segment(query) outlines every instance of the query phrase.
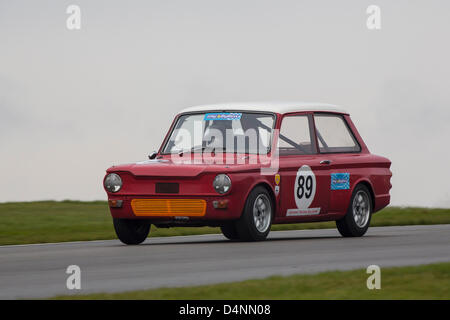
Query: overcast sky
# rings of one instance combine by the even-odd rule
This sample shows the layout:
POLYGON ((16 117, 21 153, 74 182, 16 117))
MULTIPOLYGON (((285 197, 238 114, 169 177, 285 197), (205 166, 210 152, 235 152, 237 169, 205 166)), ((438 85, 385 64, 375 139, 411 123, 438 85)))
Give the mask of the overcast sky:
POLYGON ((107 199, 102 187, 104 172, 110 165, 144 159, 149 152, 158 148, 176 112, 189 105, 233 101, 278 100, 321 101, 340 105, 347 109, 369 148, 374 153, 389 157, 393 161, 392 204, 450 207, 450 88, 449 1, 374 1, 227 0, 133 1, 60 1, 22 1, 0 0, 0 161, 1 165, 0 202, 51 199, 107 199), (66 9, 71 3, 81 7, 81 29, 70 31, 66 28, 66 9), (381 30, 368 30, 366 9, 371 3, 381 7, 381 30))

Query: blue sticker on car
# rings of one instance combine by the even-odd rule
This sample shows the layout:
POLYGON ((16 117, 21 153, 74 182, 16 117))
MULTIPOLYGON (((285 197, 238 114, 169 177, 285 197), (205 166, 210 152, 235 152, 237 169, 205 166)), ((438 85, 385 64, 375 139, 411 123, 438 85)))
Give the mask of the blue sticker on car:
POLYGON ((242 113, 206 113, 204 119, 205 121, 210 120, 240 120, 242 116, 242 113))
POLYGON ((350 189, 350 174, 348 173, 331 173, 331 190, 345 190, 350 189))

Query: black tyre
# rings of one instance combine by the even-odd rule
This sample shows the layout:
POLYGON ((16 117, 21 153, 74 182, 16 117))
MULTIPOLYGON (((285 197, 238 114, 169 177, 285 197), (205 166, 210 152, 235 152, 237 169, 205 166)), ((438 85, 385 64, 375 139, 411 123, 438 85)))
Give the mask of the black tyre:
POLYGON ((236 228, 234 222, 231 222, 227 224, 220 227, 221 230, 223 234, 227 239, 232 240, 238 240, 239 238, 239 236, 236 228))
POLYGON ((373 209, 373 201, 370 192, 366 186, 359 184, 354 189, 346 215, 341 219, 336 221, 337 228, 340 234, 344 237, 360 237, 365 234, 369 227, 373 209))
POLYGON ((247 199, 242 216, 236 223, 236 229, 240 240, 247 241, 260 241, 265 239, 270 231, 274 209, 272 199, 266 188, 259 186, 252 190, 247 199))
POLYGON ((142 243, 147 237, 149 233, 151 225, 148 220, 130 219, 123 219, 113 218, 113 222, 115 231, 120 241, 125 244, 130 245, 136 245, 142 243))

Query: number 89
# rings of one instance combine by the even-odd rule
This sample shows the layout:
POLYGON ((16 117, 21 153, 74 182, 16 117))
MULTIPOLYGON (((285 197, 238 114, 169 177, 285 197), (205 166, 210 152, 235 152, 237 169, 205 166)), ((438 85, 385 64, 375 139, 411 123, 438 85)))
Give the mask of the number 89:
POLYGON ((300 199, 304 196, 308 199, 310 198, 312 191, 313 183, 312 178, 311 176, 307 176, 305 180, 305 176, 301 175, 298 179, 297 197, 300 199), (306 193, 305 191, 306 188, 306 193))

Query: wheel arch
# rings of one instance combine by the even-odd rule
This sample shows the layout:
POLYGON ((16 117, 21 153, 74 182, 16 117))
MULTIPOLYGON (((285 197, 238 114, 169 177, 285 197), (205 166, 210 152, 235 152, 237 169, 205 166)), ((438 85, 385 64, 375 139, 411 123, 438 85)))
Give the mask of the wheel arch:
POLYGON ((360 179, 355 183, 353 188, 352 190, 352 194, 357 186, 360 185, 364 185, 369 191, 371 197, 372 203, 372 213, 376 206, 375 205, 376 198, 375 200, 375 195, 374 193, 372 184, 368 180, 364 179, 360 179))
MULTIPOLYGON (((245 202, 247 201, 248 197, 252 191, 256 188, 260 186, 265 188, 268 192, 271 198, 273 206, 273 211, 272 213, 273 217, 271 218, 275 218, 276 214, 277 207, 276 198, 274 191, 271 185, 266 181, 258 181, 250 187, 247 193, 245 198, 245 202)), ((245 205, 244 205, 241 215, 242 215, 243 210, 245 209, 245 205)))

